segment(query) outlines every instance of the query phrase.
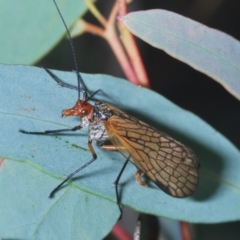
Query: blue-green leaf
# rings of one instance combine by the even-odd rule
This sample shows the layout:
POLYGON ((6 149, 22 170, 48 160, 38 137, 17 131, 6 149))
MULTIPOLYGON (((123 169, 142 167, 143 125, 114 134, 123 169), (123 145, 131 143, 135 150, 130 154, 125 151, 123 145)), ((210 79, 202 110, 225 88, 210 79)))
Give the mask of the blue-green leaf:
MULTIPOLYGON (((45 239, 101 239, 109 232, 119 217, 119 210, 116 203, 115 189, 113 184, 124 162, 123 156, 117 152, 106 152, 93 145, 98 156, 97 160, 78 174, 71 182, 67 183, 55 195, 53 199, 48 199, 49 193, 70 173, 91 159, 91 154, 87 146, 87 128, 74 133, 49 136, 25 135, 17 131, 21 129, 36 131, 74 127, 80 123, 78 118, 61 118, 61 111, 74 105, 77 98, 77 91, 60 87, 43 69, 33 67, 0 65, 0 122, 1 126, 0 153, 0 159, 6 159, 0 165, 0 232, 2 238, 45 239)), ((136 184, 134 174, 136 169, 132 164, 128 165, 120 181, 121 200, 123 204, 139 211, 169 218, 192 222, 211 223, 240 220, 239 202, 240 192, 240 153, 228 140, 206 123, 193 114, 178 107, 160 95, 150 90, 135 86, 126 81, 105 75, 91 75, 83 74, 83 78, 90 91, 102 89, 97 98, 109 102, 157 128, 166 132, 193 149, 200 161, 200 183, 196 193, 191 197, 184 199, 177 199, 169 196, 152 184, 148 187, 143 187, 136 184)), ((74 73, 56 71, 55 74, 65 81, 74 85, 77 81, 74 73)))
POLYGON ((163 50, 172 56, 188 64, 192 67, 206 74, 221 84, 232 94, 237 98, 240 99, 240 82, 239 78, 240 74, 240 42, 225 33, 212 29, 199 23, 169 11, 161 10, 150 10, 148 11, 143 11, 130 13, 120 18, 126 27, 134 34, 151 45, 155 47, 163 50))
MULTIPOLYGON (((66 32, 56 8, 52 0, 42 0, 38 1, 26 0, 22 1, 8 0, 2 0, 0 4, 0 30, 1 34, 0 43, 0 63, 11 64, 31 64, 39 60, 51 50, 60 40, 66 32)), ((84 1, 72 0, 56 0, 66 23, 70 27, 78 17, 86 11, 87 7, 84 1)))

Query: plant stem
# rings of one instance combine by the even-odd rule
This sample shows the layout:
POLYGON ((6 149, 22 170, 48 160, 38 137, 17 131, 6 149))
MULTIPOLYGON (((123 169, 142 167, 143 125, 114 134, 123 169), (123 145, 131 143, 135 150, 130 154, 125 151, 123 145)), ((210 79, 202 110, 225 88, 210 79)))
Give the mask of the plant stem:
POLYGON ((118 239, 125 240, 132 240, 132 238, 119 223, 116 223, 112 230, 112 234, 118 239))
POLYGON ((125 48, 138 79, 140 85, 145 87, 150 88, 150 83, 140 54, 134 37, 133 36, 126 27, 122 24, 121 20, 121 16, 123 16, 127 14, 128 13, 127 4, 126 0, 116 0, 118 3, 118 28, 121 34, 121 40, 125 48))
POLYGON ((192 240, 192 238, 191 234, 190 227, 189 223, 180 221, 179 223, 180 225, 180 229, 182 237, 182 240, 192 240))
POLYGON ((85 0, 86 5, 87 5, 89 10, 96 18, 102 25, 104 27, 106 27, 107 23, 106 17, 105 19, 104 17, 98 10, 94 4, 91 0, 85 0))

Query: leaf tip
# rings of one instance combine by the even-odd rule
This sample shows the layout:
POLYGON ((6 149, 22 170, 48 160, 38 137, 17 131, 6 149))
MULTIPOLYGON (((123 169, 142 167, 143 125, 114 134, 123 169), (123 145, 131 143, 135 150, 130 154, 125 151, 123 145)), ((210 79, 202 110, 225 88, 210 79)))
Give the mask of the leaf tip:
POLYGON ((119 22, 123 22, 123 20, 124 16, 119 16, 121 15, 117 16, 116 18, 119 22))

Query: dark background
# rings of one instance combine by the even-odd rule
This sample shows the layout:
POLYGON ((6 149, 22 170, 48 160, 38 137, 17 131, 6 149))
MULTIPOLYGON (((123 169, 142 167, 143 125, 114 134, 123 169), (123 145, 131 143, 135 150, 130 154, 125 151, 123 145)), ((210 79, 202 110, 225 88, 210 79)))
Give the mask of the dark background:
MULTIPOLYGON (((137 38, 138 45, 150 80, 151 88, 181 107, 194 113, 210 124, 218 131, 224 135, 240 149, 239 122, 240 124, 240 102, 230 94, 219 84, 205 75, 196 71, 185 64, 169 56, 165 53, 148 45, 137 38)), ((204 0, 200 1, 192 0, 135 0, 129 7, 129 11, 133 11, 160 8, 175 12, 204 24, 208 26, 222 31, 240 40, 240 1, 234 0, 204 0)), ((93 73, 103 73, 119 77, 125 78, 123 73, 110 48, 102 38, 89 34, 85 34, 73 40, 77 50, 80 72, 93 73)), ((234 223, 205 225, 201 224, 195 226, 196 239, 240 239, 239 222, 234 223)), ((65 70, 69 71, 74 70, 74 66, 68 40, 63 40, 53 51, 40 62, 36 65, 49 68, 65 70)), ((102 13, 107 17, 114 0, 99 0, 96 4, 102 13)), ((84 17, 86 21, 99 25, 93 16, 88 12, 84 17)))

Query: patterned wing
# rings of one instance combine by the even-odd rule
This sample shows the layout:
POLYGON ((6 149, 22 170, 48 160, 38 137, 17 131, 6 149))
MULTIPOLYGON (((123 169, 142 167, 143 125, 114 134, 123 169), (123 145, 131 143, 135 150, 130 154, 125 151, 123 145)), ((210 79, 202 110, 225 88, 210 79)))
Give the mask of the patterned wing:
POLYGON ((199 164, 197 159, 192 150, 164 133, 157 130, 143 122, 135 118, 108 104, 106 104, 114 113, 104 124, 107 131, 112 142, 126 158, 131 155, 130 161, 150 178, 158 187, 171 196, 180 198, 189 196, 195 192, 198 182, 198 170, 199 164))

